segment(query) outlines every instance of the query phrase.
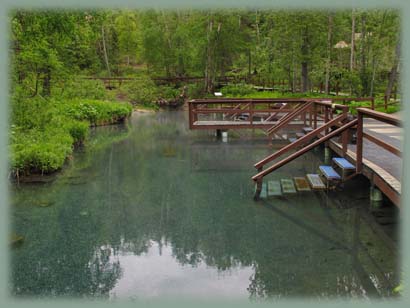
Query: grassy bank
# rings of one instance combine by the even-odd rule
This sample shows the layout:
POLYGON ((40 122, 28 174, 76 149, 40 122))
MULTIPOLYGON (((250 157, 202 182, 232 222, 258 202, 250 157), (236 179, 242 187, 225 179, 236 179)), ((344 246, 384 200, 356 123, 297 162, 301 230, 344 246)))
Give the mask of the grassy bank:
POLYGON ((39 97, 30 99, 18 97, 13 97, 10 133, 10 164, 11 172, 16 176, 35 174, 47 174, 60 169, 73 152, 73 148, 77 145, 83 144, 88 135, 90 126, 113 124, 124 120, 132 111, 132 107, 129 103, 112 102, 92 99, 56 99, 52 98, 46 99, 39 97))

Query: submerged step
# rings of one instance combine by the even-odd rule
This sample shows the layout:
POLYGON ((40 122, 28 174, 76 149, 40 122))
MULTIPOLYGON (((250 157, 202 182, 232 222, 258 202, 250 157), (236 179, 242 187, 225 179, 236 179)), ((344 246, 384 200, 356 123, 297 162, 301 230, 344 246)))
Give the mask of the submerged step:
POLYGON ((283 193, 288 193, 293 194, 291 193, 296 193, 296 190, 293 181, 290 179, 281 179, 281 184, 283 193))
POLYGON ((344 158, 337 157, 339 158, 334 158, 332 159, 334 163, 342 169, 347 170, 351 170, 355 169, 355 166, 349 162, 349 161, 344 158))
POLYGON ((307 174, 306 176, 311 187, 316 190, 326 189, 326 185, 323 182, 318 174, 307 174))
POLYGON ((296 135, 297 138, 301 138, 301 137, 305 136, 305 134, 300 132, 297 132, 296 135))
POLYGON ((303 129, 302 129, 305 134, 309 133, 309 132, 313 131, 313 128, 309 127, 303 127, 303 129))
POLYGON ((308 182, 307 181, 305 177, 294 177, 294 180, 297 191, 311 191, 311 189, 308 182))
POLYGON ((296 138, 291 137, 287 139, 292 143, 296 141, 298 139, 296 138))
POLYGON ((282 195, 282 191, 280 183, 278 180, 270 180, 272 181, 268 181, 267 191, 267 195, 270 196, 280 196, 282 195))
POLYGON ((329 180, 341 180, 341 176, 330 166, 319 166, 319 169, 324 176, 329 180))

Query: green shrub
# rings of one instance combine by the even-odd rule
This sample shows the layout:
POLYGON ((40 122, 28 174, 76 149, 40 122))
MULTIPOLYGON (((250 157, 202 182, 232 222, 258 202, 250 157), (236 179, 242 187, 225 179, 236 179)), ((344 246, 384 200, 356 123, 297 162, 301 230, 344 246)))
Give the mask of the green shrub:
POLYGON ((133 104, 152 105, 157 99, 159 95, 158 89, 154 82, 147 76, 141 76, 140 78, 136 79, 131 82, 127 83, 124 89, 126 92, 127 96, 133 104))
POLYGON ((99 80, 92 80, 80 79, 82 80, 70 81, 66 83, 61 91, 61 99, 73 99, 77 98, 88 99, 98 99, 102 100, 110 98, 108 92, 105 88, 103 81, 99 80))
POLYGON ((123 119, 131 114, 132 110, 132 106, 128 103, 116 102, 112 102, 96 100, 73 100, 65 104, 64 109, 64 113, 68 116, 72 118, 80 121, 84 120, 88 121, 92 125, 96 125, 111 124, 123 119))
POLYGON ((220 91, 225 96, 239 97, 253 93, 255 91, 252 85, 244 84, 231 84, 222 88, 220 91))
POLYGON ((177 88, 166 86, 160 86, 159 88, 158 86, 158 91, 159 97, 160 97, 166 100, 172 100, 178 97, 182 90, 177 88))
POLYGON ((132 106, 127 103, 108 102, 99 100, 81 99, 66 100, 46 99, 40 97, 28 98, 20 93, 16 93, 12 98, 12 124, 10 128, 10 166, 13 172, 18 174, 43 173, 47 173, 55 171, 62 167, 67 157, 72 153, 73 145, 82 143, 88 135, 90 125, 110 124, 122 120, 132 112, 132 106))
POLYGON ((202 83, 196 83, 192 84, 189 84, 188 87, 187 92, 187 96, 191 99, 203 98, 205 94, 204 84, 202 83))
POLYGON ((12 131, 11 144, 11 157, 10 161, 12 170, 17 173, 24 173, 28 174, 34 172, 48 173, 60 169, 64 163, 65 159, 72 153, 73 138, 67 132, 64 128, 54 127, 49 129, 46 131, 42 131, 37 129, 23 130, 16 130, 12 131))
POLYGON ((71 120, 66 124, 70 134, 73 139, 75 144, 79 144, 83 142, 86 138, 88 136, 89 130, 89 123, 84 121, 71 120))

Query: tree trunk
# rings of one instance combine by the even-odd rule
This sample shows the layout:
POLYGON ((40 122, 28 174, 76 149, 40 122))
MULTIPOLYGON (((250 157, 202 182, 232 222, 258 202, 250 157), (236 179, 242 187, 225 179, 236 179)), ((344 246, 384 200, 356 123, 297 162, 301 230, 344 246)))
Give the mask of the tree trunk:
POLYGON ((392 89, 397 77, 398 67, 400 59, 401 51, 401 41, 399 37, 396 47, 395 52, 396 55, 395 60, 389 75, 389 78, 385 94, 387 101, 389 100, 391 95, 392 89))
POLYGON ((206 58, 207 56, 205 71, 205 90, 207 93, 211 93, 213 88, 212 79, 212 67, 211 69, 212 63, 212 58, 211 37, 213 25, 213 21, 210 17, 208 24, 207 39, 207 53, 206 58))
POLYGON ((51 78, 51 72, 50 68, 47 67, 44 71, 43 84, 42 95, 45 96, 49 96, 51 92, 51 84, 50 86, 51 78))
POLYGON ((107 52, 105 38, 104 26, 103 25, 101 26, 102 32, 102 39, 103 45, 104 57, 108 73, 109 77, 111 77, 111 73, 109 63, 107 52))
POLYGON ((366 17, 364 13, 363 12, 361 19, 361 75, 362 91, 361 95, 366 95, 368 92, 368 83, 366 71, 366 50, 365 46, 366 36, 366 17))
POLYGON ((302 58, 301 69, 301 73, 302 83, 301 92, 305 93, 307 91, 308 87, 308 59, 307 61, 308 53, 308 27, 306 26, 304 31, 303 40, 301 48, 302 58))
POLYGON ((248 49, 248 77, 249 81, 247 82, 251 82, 251 49, 248 49))
POLYGON ((332 38, 332 28, 333 18, 331 14, 329 14, 328 19, 328 24, 327 49, 326 71, 325 82, 325 93, 328 94, 329 94, 329 88, 330 72, 331 58, 332 38))
POLYGON ((354 58, 355 40, 355 19, 354 8, 352 11, 352 18, 351 35, 351 43, 350 60, 350 72, 352 72, 354 68, 354 58))
MULTIPOLYGON (((373 95, 376 72, 379 60, 379 49, 375 48, 377 49, 372 51, 372 72, 370 86, 370 91, 369 96, 372 97, 373 95)), ((378 44, 379 45, 381 44, 381 40, 383 36, 384 31, 383 31, 387 13, 387 11, 384 11, 381 22, 380 21, 378 32, 377 40, 376 41, 372 43, 372 48, 375 44, 374 43, 378 44)))

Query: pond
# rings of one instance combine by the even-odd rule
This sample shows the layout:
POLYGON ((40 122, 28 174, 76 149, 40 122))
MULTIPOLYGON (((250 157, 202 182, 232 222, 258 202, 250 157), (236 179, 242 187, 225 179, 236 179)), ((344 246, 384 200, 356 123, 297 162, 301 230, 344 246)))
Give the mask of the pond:
MULTIPOLYGON (((77 152, 53 181, 41 184, 22 184, 11 187, 12 232, 24 237, 24 242, 11 248, 10 289, 13 297, 60 297, 120 299, 148 299, 162 297, 214 299, 273 299, 293 297, 328 298, 383 298, 392 296, 392 290, 400 281, 397 244, 397 210, 388 204, 374 210, 369 203, 369 182, 359 177, 346 183, 344 189, 328 192, 311 192, 253 201, 254 185, 250 178, 256 173, 253 164, 273 151, 264 139, 250 133, 239 137, 232 133, 226 143, 216 139, 212 131, 189 131, 187 114, 183 112, 160 112, 155 114, 135 113, 127 124, 95 128, 86 148, 77 152)), ((289 178, 315 172, 324 155, 320 150, 308 153, 270 175, 269 179, 289 178)))

